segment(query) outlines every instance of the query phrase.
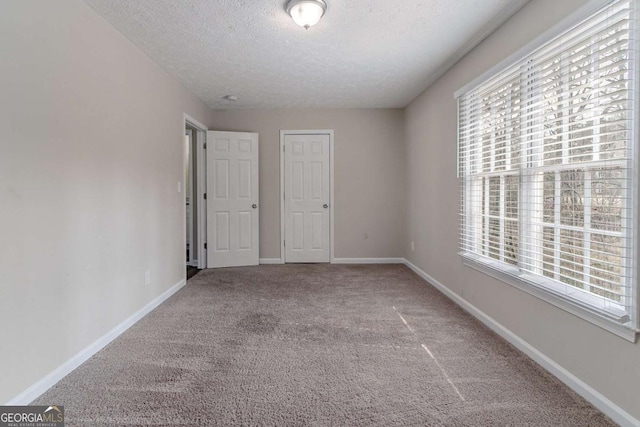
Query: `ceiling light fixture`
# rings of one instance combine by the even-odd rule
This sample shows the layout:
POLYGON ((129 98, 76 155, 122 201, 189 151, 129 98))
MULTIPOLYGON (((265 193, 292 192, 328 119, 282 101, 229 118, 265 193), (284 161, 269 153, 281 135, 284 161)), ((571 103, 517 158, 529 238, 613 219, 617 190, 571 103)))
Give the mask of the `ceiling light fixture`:
POLYGON ((226 95, 222 98, 228 101, 232 101, 233 102, 238 100, 238 97, 234 95, 226 95))
POLYGON ((291 16, 295 23, 307 29, 312 26, 318 23, 319 21, 325 13, 327 8, 327 3, 323 0, 290 0, 287 4, 286 9, 287 13, 291 16))

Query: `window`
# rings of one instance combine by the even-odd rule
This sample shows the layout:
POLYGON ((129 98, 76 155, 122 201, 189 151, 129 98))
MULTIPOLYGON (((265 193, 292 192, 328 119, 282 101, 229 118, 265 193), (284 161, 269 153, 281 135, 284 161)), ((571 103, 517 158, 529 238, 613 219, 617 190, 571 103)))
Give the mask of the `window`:
POLYGON ((530 290, 543 291, 546 298, 550 295, 557 300, 628 329, 637 328, 637 286, 635 280, 634 204, 639 189, 635 180, 636 73, 635 0, 614 1, 514 63, 485 78, 458 96, 459 175, 461 180, 461 253, 468 262, 487 266, 530 290))

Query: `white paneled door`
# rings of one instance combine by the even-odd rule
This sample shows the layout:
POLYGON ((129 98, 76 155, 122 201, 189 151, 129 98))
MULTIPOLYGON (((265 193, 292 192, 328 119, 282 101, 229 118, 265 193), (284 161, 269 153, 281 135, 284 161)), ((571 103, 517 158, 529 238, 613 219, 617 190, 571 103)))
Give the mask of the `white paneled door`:
POLYGON ((251 133, 208 131, 207 137, 207 268, 257 265, 259 260, 259 210, 258 187, 258 134, 251 133))
POLYGON ((285 235, 285 263, 330 263, 330 136, 326 134, 305 134, 301 135, 285 134, 284 139, 284 193, 285 235))

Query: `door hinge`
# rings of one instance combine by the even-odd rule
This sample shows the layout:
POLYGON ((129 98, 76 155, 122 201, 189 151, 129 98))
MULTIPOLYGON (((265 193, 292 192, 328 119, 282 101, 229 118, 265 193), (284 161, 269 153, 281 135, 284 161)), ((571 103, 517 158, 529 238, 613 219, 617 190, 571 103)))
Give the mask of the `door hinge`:
POLYGON ((207 193, 204 193, 204 198, 206 201, 207 197, 207 193))
POLYGON ((207 250, 207 243, 204 243, 204 249, 207 250))
POLYGON ((205 149, 206 151, 207 147, 207 143, 205 142, 203 145, 203 149, 205 149))

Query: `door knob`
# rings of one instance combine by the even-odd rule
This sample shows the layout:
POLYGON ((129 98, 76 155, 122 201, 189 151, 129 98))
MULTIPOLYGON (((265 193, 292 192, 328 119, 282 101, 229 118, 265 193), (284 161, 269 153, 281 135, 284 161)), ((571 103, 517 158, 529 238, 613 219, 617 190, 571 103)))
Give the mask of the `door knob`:
POLYGON ((252 207, 254 209, 258 208, 257 207, 257 204, 253 204, 252 207))
POLYGON ((326 209, 330 206, 328 204, 324 204, 323 207, 324 208, 326 209))

